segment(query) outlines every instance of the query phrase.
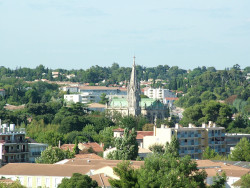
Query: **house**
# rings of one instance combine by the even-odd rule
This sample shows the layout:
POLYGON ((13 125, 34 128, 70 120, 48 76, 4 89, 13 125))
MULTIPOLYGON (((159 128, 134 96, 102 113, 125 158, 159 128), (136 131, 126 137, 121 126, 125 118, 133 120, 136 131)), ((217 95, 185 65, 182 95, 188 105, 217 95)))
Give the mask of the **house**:
POLYGON ((81 153, 89 152, 89 150, 93 150, 93 152, 99 154, 97 153, 102 153, 103 151, 103 147, 98 144, 99 143, 93 142, 89 142, 87 143, 80 143, 79 142, 78 147, 81 151, 80 153, 81 153))
POLYGON ((74 149, 75 144, 62 144, 64 145, 60 146, 60 149, 65 151, 69 150, 69 151, 73 152, 73 147, 74 149))
MULTIPOLYGON (((22 163, 14 164, 10 163, 1 168, 0 169, 0 178, 2 177, 9 178, 13 181, 20 180, 21 184, 27 187, 57 187, 61 182, 63 178, 70 178, 73 173, 79 173, 83 174, 88 175, 93 179, 97 181, 99 186, 104 187, 111 187, 107 180, 110 178, 118 179, 119 177, 116 176, 113 171, 113 167, 116 167, 118 163, 123 162, 118 160, 109 160, 87 159, 81 159, 76 158, 72 159, 67 159, 60 162, 60 164, 44 164, 22 163)), ((240 177, 248 173, 250 173, 250 169, 245 168, 226 163, 207 160, 196 160, 198 167, 200 170, 204 169, 208 175, 206 179, 207 184, 211 185, 213 182, 213 178, 217 173, 222 174, 220 173, 225 172, 228 178, 226 183, 226 187, 232 187, 232 184, 240 179, 240 177)), ((131 161, 132 167, 137 169, 144 165, 144 161, 131 161)))
POLYGON ((226 188, 233 187, 235 187, 232 185, 242 177, 240 176, 246 175, 244 174, 250 173, 250 169, 237 166, 227 163, 227 161, 219 162, 207 160, 197 160, 198 169, 203 169, 206 171, 207 175, 206 182, 208 185, 212 185, 213 183, 213 176, 216 176, 217 172, 220 176, 223 172, 225 172, 227 177, 226 188))

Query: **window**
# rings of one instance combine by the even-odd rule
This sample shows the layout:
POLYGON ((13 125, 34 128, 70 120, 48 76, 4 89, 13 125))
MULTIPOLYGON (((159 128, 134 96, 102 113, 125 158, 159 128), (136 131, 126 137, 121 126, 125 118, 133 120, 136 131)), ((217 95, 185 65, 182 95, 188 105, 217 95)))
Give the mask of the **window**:
POLYGON ((41 187, 41 178, 37 178, 37 187, 41 187))
POLYGON ((28 187, 32 187, 32 177, 28 177, 28 187))
POLYGON ((46 178, 46 182, 44 183, 46 183, 46 187, 50 187, 50 179, 48 178, 46 178))
POLYGON ((22 185, 24 185, 24 178, 22 177, 18 177, 19 180, 22 185))

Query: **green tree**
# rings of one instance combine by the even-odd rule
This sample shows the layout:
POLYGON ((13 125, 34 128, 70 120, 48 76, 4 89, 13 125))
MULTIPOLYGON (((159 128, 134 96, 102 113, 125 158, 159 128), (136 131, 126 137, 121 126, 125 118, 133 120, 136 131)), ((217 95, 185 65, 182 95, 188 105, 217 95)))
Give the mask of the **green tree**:
POLYGON ((108 154, 107 158, 114 160, 135 160, 138 154, 138 144, 136 140, 137 133, 136 132, 133 128, 130 133, 129 129, 125 128, 123 137, 121 138, 115 138, 115 144, 116 150, 108 154))
POLYGON ((178 159, 170 155, 163 155, 155 154, 146 158, 145 161, 144 166, 142 166, 138 173, 138 180, 140 187, 164 187, 168 188, 191 187, 189 188, 197 187, 201 187, 199 188, 205 187, 204 179, 206 179, 206 175, 205 171, 198 171, 197 165, 195 161, 191 160, 190 156, 186 156, 182 158, 178 159))
POLYGON ((250 144, 248 140, 246 139, 248 138, 243 137, 235 147, 230 156, 230 160, 231 159, 235 161, 248 161, 249 163, 250 159, 250 152, 249 154, 250 148, 250 144))
POLYGON ((100 102, 98 103, 102 104, 106 104, 108 102, 108 98, 106 98, 106 94, 104 93, 102 93, 100 97, 100 102))
POLYGON ((88 188, 92 187, 94 188, 98 187, 98 185, 96 181, 91 179, 88 175, 83 175, 79 173, 73 173, 72 177, 70 178, 64 178, 61 183, 61 184, 58 185, 58 188, 88 188))
POLYGON ((25 188, 25 186, 22 186, 19 180, 14 181, 13 183, 9 184, 4 183, 0 183, 0 188, 25 188))
POLYGON ((150 146, 149 147, 149 151, 150 149, 153 153, 157 153, 162 154, 164 153, 164 146, 160 144, 154 144, 150 146))
POLYGON ((202 159, 211 159, 217 156, 219 154, 217 153, 216 153, 214 149, 212 149, 208 146, 207 146, 204 151, 202 157, 202 159))
POLYGON ((250 174, 245 174, 245 175, 241 177, 241 188, 249 188, 250 186, 250 174))
POLYGON ((225 184, 227 181, 227 177, 225 172, 223 172, 222 175, 219 175, 217 172, 216 176, 213 177, 213 184, 209 187, 214 188, 224 188, 226 187, 225 184))
POLYGON ((165 149, 165 155, 168 154, 166 155, 170 155, 176 158, 180 157, 179 156, 179 142, 176 136, 174 134, 171 139, 171 141, 169 144, 167 141, 165 149))
POLYGON ((52 148, 54 147, 49 146, 49 147, 44 150, 41 154, 41 156, 36 159, 36 163, 40 163, 51 164, 55 163, 64 159, 66 159, 74 157, 74 153, 73 153, 69 151, 64 151, 57 147, 52 148))
POLYGON ((76 140, 73 150, 74 154, 79 154, 79 150, 80 151, 78 147, 78 142, 76 140))
POLYGON ((124 161, 116 165, 118 166, 113 168, 114 172, 114 174, 120 177, 119 179, 109 179, 110 184, 112 187, 127 188, 134 188, 138 187, 139 188, 138 182, 137 171, 139 170, 135 170, 131 165, 130 161, 124 161))

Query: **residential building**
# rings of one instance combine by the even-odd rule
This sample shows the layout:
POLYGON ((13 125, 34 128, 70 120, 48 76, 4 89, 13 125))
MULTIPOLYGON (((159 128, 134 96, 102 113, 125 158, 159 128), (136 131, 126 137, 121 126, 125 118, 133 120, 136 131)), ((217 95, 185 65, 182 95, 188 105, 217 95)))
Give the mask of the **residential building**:
POLYGON ((59 88, 63 91, 71 93, 78 93, 79 91, 79 87, 75 86, 66 86, 59 88))
POLYGON ((244 137, 248 139, 249 143, 250 141, 250 134, 233 133, 227 133, 225 134, 226 148, 226 153, 229 154, 230 154, 232 148, 235 147, 240 140, 241 139, 244 137))
POLYGON ((168 97, 169 98, 176 98, 176 97, 175 93, 171 92, 169 89, 157 88, 151 88, 151 87, 147 89, 144 89, 144 95, 148 96, 150 98, 156 99, 163 100, 168 97))
POLYGON ((48 144, 38 143, 28 143, 29 153, 29 162, 34 163, 35 163, 35 160, 36 158, 41 156, 41 152, 45 150, 48 146, 48 144))
MULTIPOLYGON (((73 159, 68 159, 61 161, 57 164, 36 164, 30 163, 8 164, 1 168, 0 169, 0 177, 10 178, 12 181, 19 180, 21 184, 27 187, 47 187, 56 188, 61 182, 63 178, 70 178, 73 173, 79 173, 83 174, 88 175, 93 179, 97 181, 100 187, 111 187, 108 181, 109 178, 116 179, 120 178, 114 174, 113 167, 118 166, 116 165, 122 161, 118 160, 91 159, 83 159, 75 158, 73 159)), ((233 187, 232 184, 240 179, 244 174, 250 173, 250 169, 238 166, 225 162, 218 162, 207 160, 196 160, 198 169, 204 169, 207 174, 206 183, 210 186, 213 182, 213 178, 217 173, 221 175, 224 171, 227 176, 226 188, 233 187)), ((144 163, 144 161, 131 161, 132 167, 137 169, 141 167, 144 163)))
POLYGON ((64 100, 68 103, 75 103, 79 102, 82 103, 82 96, 79 94, 67 94, 69 95, 64 95, 64 100))
POLYGON ((161 128, 157 128, 154 125, 154 132, 153 136, 144 136, 142 146, 147 149, 154 144, 159 144, 164 145, 168 142, 171 142, 172 136, 176 136, 179 141, 180 145, 179 153, 181 157, 186 155, 190 155, 193 159, 202 159, 202 153, 207 146, 213 149, 220 154, 224 155, 226 154, 225 135, 225 127, 217 127, 210 121, 208 125, 204 124, 200 127, 196 127, 190 123, 188 127, 183 127, 177 124, 176 124, 175 128, 170 128, 164 125, 161 126, 161 128))
POLYGON ((23 128, 18 128, 20 129, 15 128, 15 124, 9 124, 11 125, 6 124, 2 124, 2 126, 0 122, 0 159, 2 164, 11 163, 24 162, 28 162, 29 160, 29 156, 28 143, 25 139, 25 129, 23 128))
MULTIPOLYGON (((64 160, 57 164, 36 164, 32 163, 14 164, 8 164, 1 168, 0 169, 0 178, 2 177, 9 178, 14 181, 18 179, 21 183, 23 185, 27 187, 47 187, 56 188, 61 182, 63 178, 70 178, 73 173, 78 173, 88 175, 92 178, 97 181, 99 186, 107 188, 112 186, 108 182, 108 178, 118 178, 113 172, 113 167, 118 166, 116 165, 122 161, 116 160, 112 160, 90 159, 83 159, 76 158, 72 159, 68 159, 64 160)), ((133 161, 132 167, 138 168, 145 163, 141 161, 133 161)))

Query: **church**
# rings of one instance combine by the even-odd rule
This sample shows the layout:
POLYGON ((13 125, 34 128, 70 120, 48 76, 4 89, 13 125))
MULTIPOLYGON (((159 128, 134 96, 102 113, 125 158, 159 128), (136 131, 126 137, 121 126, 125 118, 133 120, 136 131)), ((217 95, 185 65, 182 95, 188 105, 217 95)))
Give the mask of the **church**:
POLYGON ((137 79, 136 71, 135 58, 136 57, 134 57, 131 75, 130 80, 127 87, 127 98, 114 98, 110 100, 108 105, 107 108, 111 113, 115 111, 120 113, 124 116, 132 115, 134 116, 143 115, 147 117, 150 122, 153 122, 156 117, 159 119, 164 119, 166 116, 167 107, 160 101, 156 99, 146 98, 141 98, 140 95, 141 94, 140 83, 137 79))

